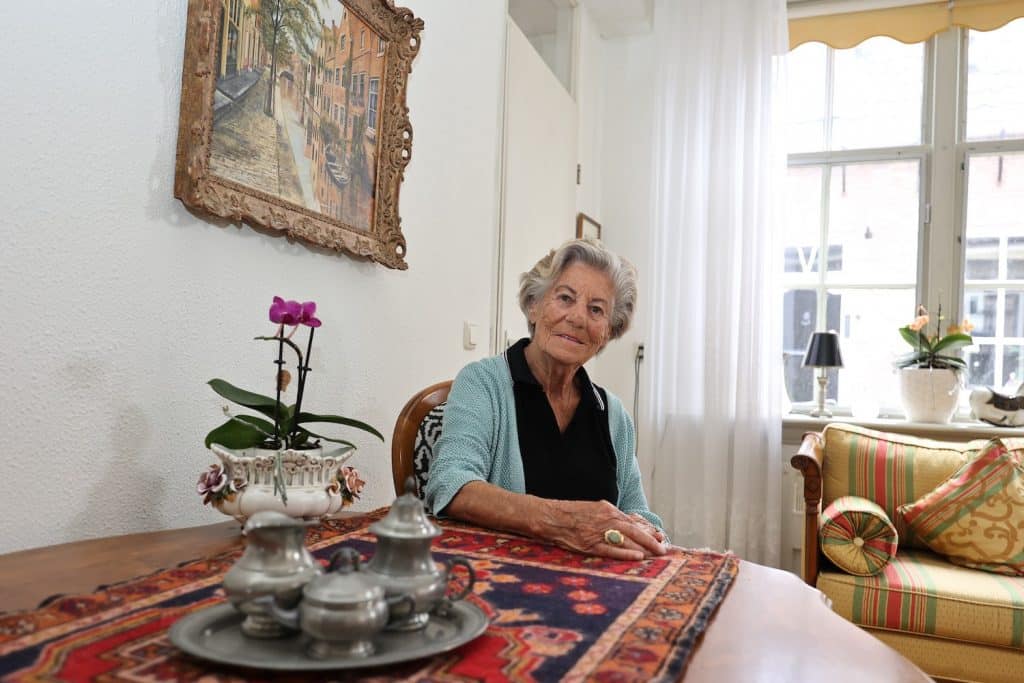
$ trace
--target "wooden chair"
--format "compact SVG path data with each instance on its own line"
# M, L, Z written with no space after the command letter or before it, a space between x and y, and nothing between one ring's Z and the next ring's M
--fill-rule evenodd
M394 430L392 442L392 465L394 486L397 495L404 493L404 482L410 476L416 474L415 459L417 444L417 439L424 421L430 411L446 402L452 383L450 379L430 386L415 394L405 405L398 416ZM423 491L419 491L421 498Z

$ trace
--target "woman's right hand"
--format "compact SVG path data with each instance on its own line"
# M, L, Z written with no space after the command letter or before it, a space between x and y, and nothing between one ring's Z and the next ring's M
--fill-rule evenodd
M664 535L648 521L638 515L631 515L623 512L607 501L574 501L544 500L541 525L536 531L536 535L569 550L592 555L624 560L638 560L665 554ZM604 536L608 530L616 530L623 536L623 543L616 545L608 542Z

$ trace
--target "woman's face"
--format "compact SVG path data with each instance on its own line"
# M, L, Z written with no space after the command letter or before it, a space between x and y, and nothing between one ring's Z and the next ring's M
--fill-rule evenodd
M530 311L529 319L536 326L531 342L556 363L576 366L583 365L601 350L610 337L610 319L614 298L614 287L610 278L604 273L590 266L576 262L567 267L546 294Z

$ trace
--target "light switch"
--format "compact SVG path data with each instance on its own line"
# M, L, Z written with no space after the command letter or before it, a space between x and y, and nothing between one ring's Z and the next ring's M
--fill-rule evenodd
M480 327L478 324L467 321L464 321L463 340L464 349L469 350L475 349L479 341Z

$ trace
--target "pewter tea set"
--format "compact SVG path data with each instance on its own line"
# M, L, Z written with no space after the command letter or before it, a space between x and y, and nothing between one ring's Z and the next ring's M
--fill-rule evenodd
M480 635L488 627L485 615L473 604L462 600L472 589L476 577L469 562L461 557L445 561L443 570L434 560L429 545L442 531L427 518L411 477L406 481L405 494L398 497L385 517L368 527L377 537L376 553L364 567L357 551L344 547L333 555L325 573L303 543L307 523L270 510L253 515L243 528L248 540L245 552L225 575L223 585L229 603L197 611L176 623L169 634L173 643L190 654L220 663L281 670L314 670L391 664L450 650ZM467 572L466 584L454 595L447 594L453 567L462 566Z

